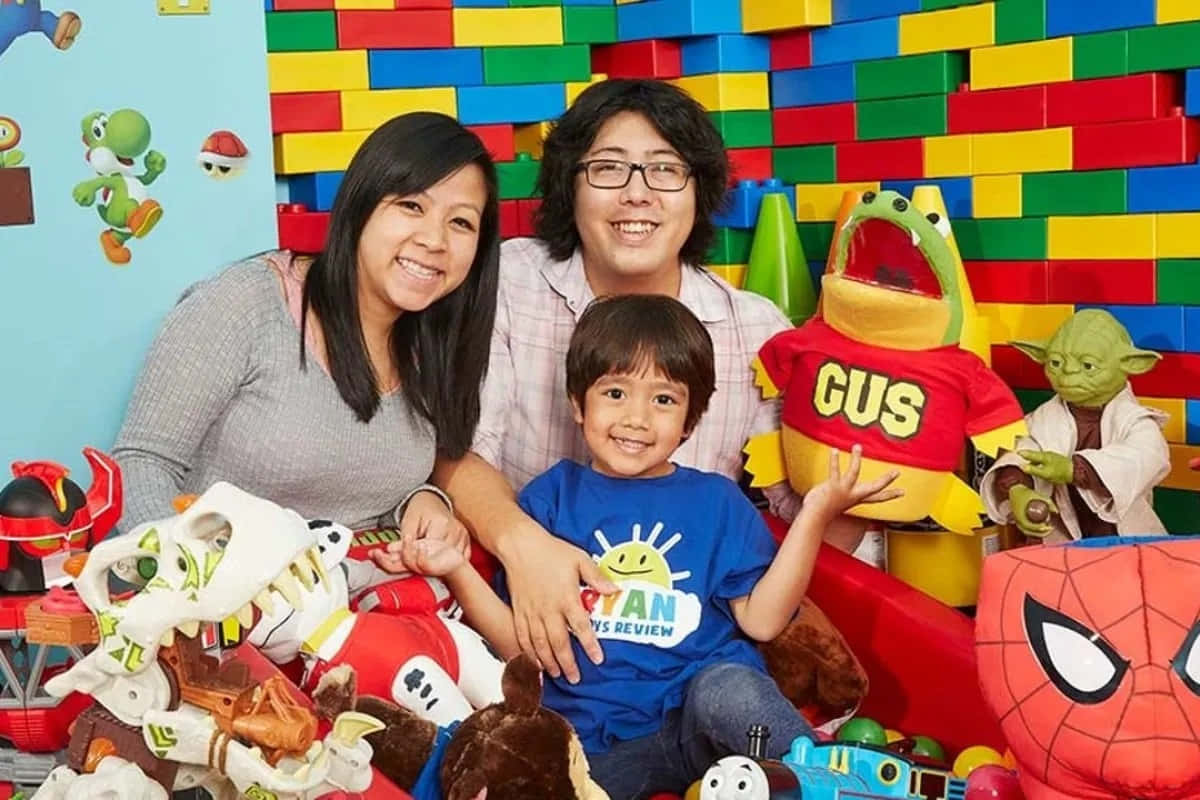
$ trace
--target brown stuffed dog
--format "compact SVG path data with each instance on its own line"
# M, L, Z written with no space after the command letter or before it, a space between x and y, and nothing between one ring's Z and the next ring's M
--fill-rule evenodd
M563 717L541 706L541 672L532 660L522 654L507 664L501 685L505 700L478 710L457 726L445 748L440 769L441 784L446 800L473 800L486 788L486 800L608 800L607 794L589 778L587 760L573 728ZM356 709L380 719L386 728L367 737L374 751L373 764L395 784L411 790L434 750L439 731L436 725L391 702L375 697L356 698L354 671L347 665L342 665L324 675L313 695L319 715L330 720L343 710Z

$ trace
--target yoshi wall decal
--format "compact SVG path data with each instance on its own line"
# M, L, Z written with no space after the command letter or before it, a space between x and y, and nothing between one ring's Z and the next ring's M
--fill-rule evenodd
M41 32L58 50L66 50L72 46L82 27L81 19L76 13L69 11L56 14L48 10L42 10L42 0L3 0L0 4L0 57L17 37L30 33Z
M22 225L31 224L34 220L31 175L28 167L21 167L25 156L17 147L21 140L21 129L17 122L10 117L0 116L0 225Z
M140 112L130 109L120 109L109 114L97 111L84 116L81 125L84 143L87 147L86 159L98 176L75 185L72 194L75 202L84 207L95 204L100 217L109 227L100 234L100 242L103 252L112 264L128 264L132 255L126 244L130 238L144 238L155 226L163 215L162 205L149 197L147 189L166 169L166 158L162 153L149 148L151 137L150 123ZM140 175L136 160L140 157L142 162Z

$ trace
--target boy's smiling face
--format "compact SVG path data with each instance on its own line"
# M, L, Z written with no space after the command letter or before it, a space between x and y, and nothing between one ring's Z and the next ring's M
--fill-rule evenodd
M668 378L654 366L648 366L631 373L604 375L588 388L583 409L573 400L575 420L581 424L585 440L592 457L592 467L606 476L633 478L663 476L674 470L668 459L688 432L684 428L688 410L689 396L687 385Z

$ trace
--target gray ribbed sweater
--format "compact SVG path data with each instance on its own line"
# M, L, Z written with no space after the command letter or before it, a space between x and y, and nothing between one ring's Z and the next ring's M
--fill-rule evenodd
M278 274L264 256L235 264L188 289L167 318L151 348L113 451L125 479L125 512L119 526L123 532L144 521L172 515L170 500L179 493L199 493L220 479L294 509L308 518L331 518L353 527L373 525L378 517L389 515L410 491L429 478L435 457L433 426L412 412L399 391L385 396L370 423L362 424L341 398L326 370L309 352L307 370L299 366L299 330L288 309Z

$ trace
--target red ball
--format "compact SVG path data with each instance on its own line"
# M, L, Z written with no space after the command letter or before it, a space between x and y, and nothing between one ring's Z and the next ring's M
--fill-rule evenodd
M965 800L1024 800L1024 796L1015 772L995 763L977 766L968 776Z

